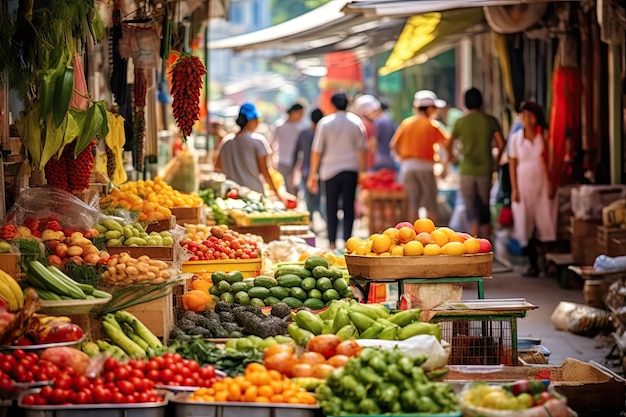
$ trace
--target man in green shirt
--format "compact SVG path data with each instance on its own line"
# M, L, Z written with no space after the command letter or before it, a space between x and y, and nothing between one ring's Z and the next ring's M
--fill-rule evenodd
M455 122L452 132L452 138L460 141L461 145L459 158L460 190L466 211L471 235L491 238L491 231L490 194L493 173L499 164L506 143L499 123L493 116L485 114L482 110L483 100L481 92L475 88L471 88L465 92L464 100L468 113ZM497 148L497 156L494 164L492 151L494 141ZM452 140L450 143L448 151L452 153Z

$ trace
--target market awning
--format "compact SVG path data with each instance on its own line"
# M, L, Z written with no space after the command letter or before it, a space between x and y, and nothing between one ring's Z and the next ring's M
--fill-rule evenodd
M483 8L471 8L419 14L411 17L407 21L403 30L399 37L393 50L386 63L379 71L379 75L386 75L412 65L418 64L428 59L428 54L436 55L452 47L455 42L470 30L484 22Z
M353 13L361 15L365 17L406 16L434 12L440 12L463 8L474 8L496 6L504 6L515 5L539 2L546 2L546 0L348 0L346 5L343 10L347 13ZM556 0L559 1L570 1L568 0Z
M372 28L372 24L377 24L376 20L381 20L375 17L365 18L358 14L347 14L342 10L346 4L348 0L333 0L328 3L302 15L280 24L257 31L209 42L208 48L213 50L218 49L232 49L238 51L271 47L284 47L290 44L299 44L305 42L311 42L313 48L338 42L353 35L361 33Z

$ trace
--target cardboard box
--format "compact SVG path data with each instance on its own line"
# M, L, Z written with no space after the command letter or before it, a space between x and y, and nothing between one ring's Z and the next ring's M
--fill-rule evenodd
M175 218L176 224L183 226L186 224L203 224L202 217L202 206L196 207L175 207L170 209L172 214Z
M549 379L557 392L567 397L568 406L578 413L579 417L618 416L623 407L626 390L625 380L597 363L587 363L568 357L560 366L531 365L521 366L495 366L491 371L489 367L479 366L449 366L450 372L446 375L445 379L450 382L463 384L477 379L497 383L512 382L523 379L535 380Z
M19 254L11 253L6 253L4 254L0 254L0 269L4 271L9 275L14 278L19 282L21 279L22 272L20 262L20 258Z
M576 219L587 220L601 220L603 208L620 199L623 199L626 195L626 186L622 185L584 185L571 190L571 198L572 210Z
M607 256L614 257L626 255L626 228L615 227L599 226L597 230L597 246L599 254L603 254Z
M153 223L149 223L146 228L146 233L150 233L154 231L158 232L172 230L176 227L176 217L172 215L169 219L161 220Z
M125 310L134 315L156 335L166 341L169 339L169 333L175 322L173 300L173 292L171 287L164 291L163 297L152 301L134 306Z

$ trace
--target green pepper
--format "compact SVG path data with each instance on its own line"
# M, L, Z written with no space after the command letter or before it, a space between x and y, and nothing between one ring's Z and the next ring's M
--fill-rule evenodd
M342 400L337 397L332 397L329 401L324 401L322 407L325 415L330 416L339 416L342 410Z
M384 356L381 354L380 354L373 356L368 362L369 366L371 366L375 371L380 372L384 372L387 368L387 361L386 363Z
M432 393L432 386L429 384L416 384L415 389L416 393L420 396L430 396Z
M429 358L425 355L419 355L413 358L413 362L414 366L420 366L425 363L428 359Z
M378 350L371 348L365 348L360 352L359 357L363 362L368 362L371 358L379 353Z
M402 406L400 402L394 402L391 406L391 412L393 415L397 415L403 412L402 407Z
M386 383L378 387L376 391L379 402L386 404L392 404L398 401L399 393L398 387L392 384Z
M439 410L439 408L435 402L429 397L425 396L420 396L419 399L418 404L419 402L420 407L419 411L429 413L437 413Z
M326 384L321 384L315 389L315 393L318 399L322 400L326 400L330 399L333 395L333 392L331 388Z
M412 389L404 389L400 397L400 402L404 410L407 411L414 410L415 408L415 400L417 397L416 391Z
M363 383L367 385L372 384L378 384L381 380L381 378L379 374L371 368L369 367L362 367L358 372L359 378Z
M404 381L407 377L401 372L396 364L392 364L387 367L387 374L389 379L395 383L400 383Z
M412 370L414 366L414 361L410 358L406 356L403 356L398 360L397 365L400 371L406 374L407 375L412 375Z
M386 358L388 363L397 363L397 362L403 355L396 346L391 350L387 351L387 358Z
M381 414L381 411L377 403L373 399L369 398L364 398L360 401L359 406L359 412L363 414L370 415L377 415Z
M346 375L344 378L339 381L339 386L340 386L342 390L349 392L354 392L354 391L359 384L355 377L352 375Z
M418 367L414 367L412 370L412 376L413 380L417 383L426 383L428 380L422 368Z
M448 368L441 368L433 370L427 372L427 377L431 380L435 380L443 378L449 371Z
M350 413L354 413L358 412L358 406L353 400L349 399L344 399L341 406L341 410Z

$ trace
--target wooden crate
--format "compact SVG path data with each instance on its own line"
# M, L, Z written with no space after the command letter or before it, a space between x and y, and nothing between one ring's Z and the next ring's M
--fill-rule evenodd
M12 277L19 281L22 272L20 264L20 258L19 254L11 253L0 254L0 269L2 270Z
M626 228L603 226L599 226L597 229L597 245L598 253L613 257L626 255Z
M369 232L371 234L382 232L386 229L394 226L398 223L407 220L408 212L408 203L405 191L367 191L364 196L365 204L366 205L365 216Z
M176 227L176 216L172 216L168 219L162 220L148 224L146 228L146 233L150 233L154 231L158 232L172 230Z
M228 272L235 271L240 271L245 278L254 277L259 275L263 263L261 258L254 259L234 259L226 261L187 261L183 262L182 269L182 273L192 273L206 278L210 278L211 273L218 271Z
M163 297L159 298L155 300L125 309L134 315L143 323L158 337L168 340L169 336L169 332L175 323L174 315L173 296L172 288L171 287L163 291Z
M202 209L201 205L196 207L175 207L170 209L172 214L175 218L176 224L183 226L186 224L202 224Z
M121 247L106 247L106 249L111 255L126 252L133 258L137 258L143 255L148 255L151 259L167 261L173 261L174 250L173 247L161 246L123 246Z
M442 255L436 256L395 256L379 257L352 255L345 255L348 271L351 276L357 276L374 280L394 280L406 278L433 278L456 277L488 277L492 276L493 253L453 256Z
M594 262L598 254L597 241L597 232L600 222L595 220L591 221L579 220L571 216L570 223L570 228L571 232L570 239L570 247L574 263L583 266L593 265Z
M264 242L270 242L275 241L280 239L281 233L281 229L279 225L270 225L248 226L240 226L234 225L230 227L231 229L238 232L242 234L251 234L258 235L262 237Z
M571 217L570 220L570 229L572 237L578 237L591 235L596 236L597 228L602 224L597 220L581 220Z
M497 383L512 382L524 379L532 380L549 379L556 391L568 398L568 406L578 413L578 417L617 416L623 408L626 386L622 378L596 363L590 364L568 357L560 366L533 365L527 366L494 366L491 371L483 366L472 369L472 366L465 366L458 368L450 367L445 379L454 384L463 384L477 379L477 375L484 381Z

